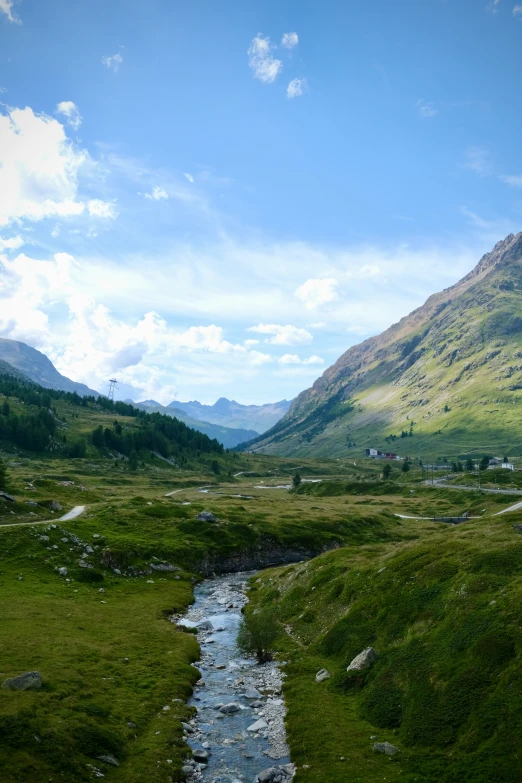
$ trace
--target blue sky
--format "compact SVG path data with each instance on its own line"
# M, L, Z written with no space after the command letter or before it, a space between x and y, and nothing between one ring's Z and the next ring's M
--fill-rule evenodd
M257 403L292 397L306 387L350 345L379 332L467 272L497 240L522 228L522 98L522 6L511 0L405 0L401 2L223 2L159 0L0 0L0 335L22 340L46 352L62 372L103 391L108 377L117 376L123 397L212 401L221 396Z

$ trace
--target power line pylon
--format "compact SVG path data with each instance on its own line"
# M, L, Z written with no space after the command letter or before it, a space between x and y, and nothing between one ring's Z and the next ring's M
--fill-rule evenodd
M109 389L108 398L110 401L114 401L114 394L115 390L117 387L117 380L115 379L110 379L109 384Z

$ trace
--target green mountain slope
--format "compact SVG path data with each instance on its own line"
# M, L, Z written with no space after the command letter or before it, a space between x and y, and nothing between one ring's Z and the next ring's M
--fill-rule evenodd
M60 374L45 354L21 342L0 337L0 358L41 386L47 388L76 393L82 396L92 395L97 397L99 393L91 389L84 384L75 382Z
M219 442L226 448L233 448L241 443L258 436L259 432L249 429L238 429L197 419L188 414L183 410L170 406L162 406L154 400L148 400L143 402L132 403L134 407L150 413L157 412L169 416L174 417L183 422L188 426L206 435L211 439L215 439Z
M458 455L467 453L508 452L520 455L522 388L522 233L509 236L483 257L475 269L455 285L429 298L426 303L383 333L351 348L308 389L298 396L286 416L266 434L247 445L248 449L294 456L313 454L321 456L361 455L361 450L370 446L411 456Z

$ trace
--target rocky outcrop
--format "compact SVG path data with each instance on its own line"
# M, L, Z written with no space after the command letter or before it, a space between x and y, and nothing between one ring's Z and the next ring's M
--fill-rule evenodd
M36 671L32 671L30 672L26 672L16 677L7 679L3 682L1 687L4 688L15 691L23 691L33 689L40 689L42 684L42 679L40 673Z
M372 647L368 647L353 659L347 668L347 671L360 671L369 668L374 663L378 656L377 652Z
M195 570L206 576L229 573L257 570L269 567L294 563L310 559L332 549L336 549L340 546L339 542L332 542L316 549L303 548L296 546L284 546L266 538L260 540L255 547L247 548L236 551L227 556L215 557L209 556L194 565Z

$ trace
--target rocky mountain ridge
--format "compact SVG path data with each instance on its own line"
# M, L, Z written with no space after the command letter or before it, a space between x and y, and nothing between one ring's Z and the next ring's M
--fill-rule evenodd
M288 455L338 456L369 445L382 449L393 440L415 433L416 439L402 445L412 452L454 448L454 453L471 448L487 450L509 444L522 433L522 426L514 412L522 402L522 315L522 233L509 235L481 258L476 267L458 283L428 298L427 302L379 335L350 348L312 386L297 397L286 416L271 430L248 445L250 449ZM479 405L495 413L478 415Z

